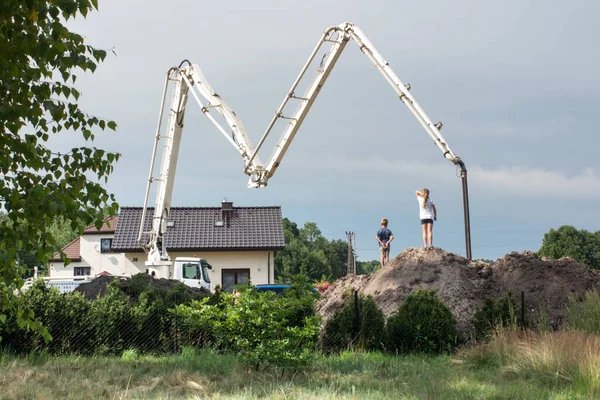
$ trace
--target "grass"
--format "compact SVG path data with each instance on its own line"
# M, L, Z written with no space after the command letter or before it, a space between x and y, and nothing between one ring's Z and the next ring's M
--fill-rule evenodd
M531 365L521 364L512 373L505 368L505 361L513 360L508 356L501 362L490 362L491 353L482 348L479 354L465 352L456 357L440 356L436 357L418 356L395 357L376 353L344 353L338 356L319 357L309 369L297 373L263 372L253 371L238 363L234 357L207 350L198 351L186 350L180 356L140 356L134 352L125 352L122 357L49 357L43 353L26 357L0 356L0 399L272 399L565 399L590 398L599 392L589 392L589 386L567 381L556 382L525 373Z
M535 381L550 387L557 387L570 388L580 393L584 393L600 399L600 336L577 330L566 330L554 332L542 332L522 331L511 329L505 329L496 332L489 343L464 351L463 355L471 365L496 368L505 376Z

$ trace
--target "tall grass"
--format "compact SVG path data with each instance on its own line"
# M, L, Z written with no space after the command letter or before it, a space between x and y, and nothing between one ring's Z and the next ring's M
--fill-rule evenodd
M560 331L550 331L543 317L536 330L520 330L516 326L498 327L491 336L488 342L463 351L463 355L472 365L499 368L503 374L517 376L524 379L533 379L547 384L560 386L569 385L591 395L600 395L600 296L596 290L587 292L581 301L577 301L575 297L570 297L566 310L566 322Z
M595 290L590 290L586 292L582 301L577 301L573 295L569 296L569 302L566 308L566 324L569 329L579 330L584 332L600 334L600 294Z
M466 358L472 364L498 367L507 375L515 375L522 378L540 380L546 384L555 385L574 385L591 394L600 394L600 336L574 330L547 332L520 331L512 329L506 329L497 331L489 343L464 351Z

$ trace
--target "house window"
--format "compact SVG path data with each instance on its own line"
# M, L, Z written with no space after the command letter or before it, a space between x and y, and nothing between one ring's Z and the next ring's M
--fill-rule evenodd
M91 275L91 267L74 267L74 276L87 276Z
M112 239L101 239L101 253L111 252Z
M222 287L224 291L228 292L232 292L236 285L242 285L248 283L250 276L250 269L222 269Z

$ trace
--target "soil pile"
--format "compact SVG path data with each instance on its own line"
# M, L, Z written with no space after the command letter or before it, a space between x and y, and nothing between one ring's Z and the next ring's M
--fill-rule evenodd
M580 300L586 291L593 288L600 289L600 275L595 271L591 271L585 266L570 258L563 258L556 260L541 258L536 254L531 252L518 253L514 252L496 261L492 266L494 276L498 283L504 290L513 292L517 301L517 310L520 311L521 291L523 294L525 303L526 317L533 323L537 322L540 311L546 312L549 324L556 328L564 318L564 307L567 303L570 295Z
M127 278L115 276L98 276L91 281L78 286L75 291L82 293L88 300L93 300L106 295L108 285L115 280L118 281L117 285L121 292L125 294L134 300L138 297L141 292L145 290L149 290L154 291L160 295L165 295L176 290L178 286L183 285L182 283L176 280L164 279L154 279L150 276L145 274L139 274L131 278ZM209 290L202 288L195 288L184 286L186 294L192 299L198 300L211 295Z
M405 250L392 260L382 269L370 275L350 276L338 280L323 294L317 305L317 311L325 320L342 308L346 301L346 297L356 290L363 294L372 296L387 317L395 311L407 295L419 288L435 290L454 315L461 331L468 331L474 313L483 303L486 298L500 296L507 291L512 291L517 301L517 309L520 310L521 291L524 291L527 316L533 321L532 314L544 310L548 315L550 324L556 325L564 317L564 307L570 293L581 296L592 287L600 287L600 277L572 259L551 260L541 259L533 253L518 254L513 253L491 264L480 261L470 261L461 256L446 252L438 248L422 249L410 248Z

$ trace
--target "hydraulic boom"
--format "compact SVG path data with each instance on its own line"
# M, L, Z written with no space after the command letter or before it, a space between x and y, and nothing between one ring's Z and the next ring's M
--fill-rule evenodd
M167 75L160 112L138 240L140 244L148 253L147 265L157 267L171 263L163 240L170 211L174 177L186 106L190 94L200 107L202 111L240 154L244 163L244 173L249 176L248 186L255 188L265 187L279 166L301 125L348 42L352 39L371 61L422 126L446 159L460 167L463 189L466 254L467 258L471 259L471 250L467 176L467 171L463 161L453 152L440 132L442 124L432 122L410 93L411 86L402 82L362 31L350 22L327 28L276 112L256 147L253 146L239 117L211 87L197 65L185 61L178 67L170 69ZM263 164L257 154L279 119L287 120L286 127L268 162ZM304 94L299 95L296 91L315 58L326 44L331 46L321 61L317 74ZM151 184L155 179L159 183L150 231L145 231L144 224ZM160 132L168 86L171 81L173 87L166 134L162 137ZM164 141L159 178L153 178L153 171L160 140ZM214 109L225 121L229 129L225 129L211 114ZM295 104L295 109L288 116L285 109Z

